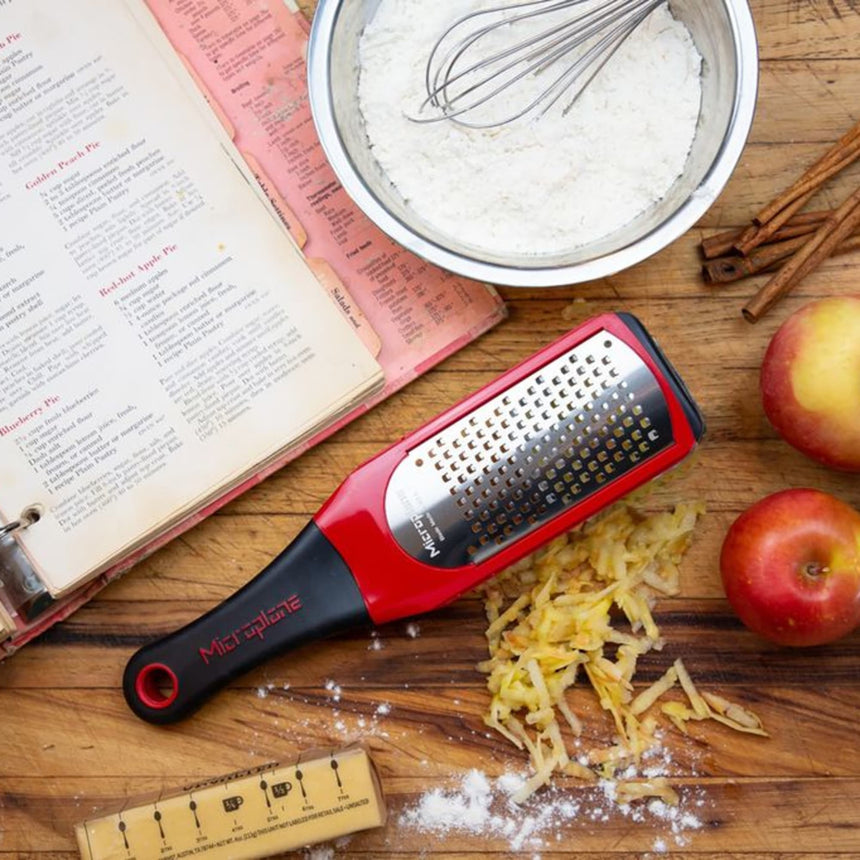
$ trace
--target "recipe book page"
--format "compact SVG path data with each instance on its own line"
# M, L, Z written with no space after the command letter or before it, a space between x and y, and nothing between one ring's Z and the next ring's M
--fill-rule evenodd
M190 69L304 253L318 268L334 299L369 343L378 339L378 359L385 373L385 386L362 405L365 409L392 393L505 318L506 306L493 287L440 269L390 240L351 200L325 156L310 110L306 60L309 24L293 4L280 0L197 0L191 2L145 0L178 55Z
M34 506L41 518L17 537L50 591L57 596L93 574L359 402L381 382L382 371L252 183L232 144L213 124L125 3L114 0L12 0L0 5L0 351L0 517L7 523Z

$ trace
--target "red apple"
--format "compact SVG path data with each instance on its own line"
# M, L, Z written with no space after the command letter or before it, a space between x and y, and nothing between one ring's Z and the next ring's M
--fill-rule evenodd
M806 646L831 642L860 626L860 513L833 496L815 489L789 489L764 497L739 516L728 530L721 551L720 566L724 588L730 604L746 626L766 639L788 646Z
M772 338L762 364L760 380L764 411L777 432L790 444L808 456L832 468L860 472L860 295L821 299L806 305L789 317Z

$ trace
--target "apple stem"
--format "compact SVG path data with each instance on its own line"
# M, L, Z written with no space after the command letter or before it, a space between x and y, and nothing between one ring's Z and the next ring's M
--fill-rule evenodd
M816 579L823 576L827 575L830 571L829 567L818 562L809 562L803 566L803 571L804 575L812 579Z

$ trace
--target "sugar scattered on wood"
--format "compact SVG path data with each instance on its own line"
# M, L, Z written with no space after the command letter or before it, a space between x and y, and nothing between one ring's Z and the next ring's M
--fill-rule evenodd
M572 790L549 788L524 805L512 800L526 782L526 776L510 772L494 778L474 768L463 775L450 789L434 788L424 793L401 813L397 821L400 826L423 833L442 836L456 833L504 839L513 852L544 850L562 839L572 837L577 826L610 822L616 815L642 827L665 828L655 840L653 851L665 850L668 839L679 847L689 843L688 832L702 829L704 822L691 809L701 810L706 802L701 788L684 787L680 791L681 802L675 807L658 800L626 804L617 802L617 784L612 780L602 780L595 786Z
M330 679L325 682L325 688L331 695L332 700L335 702L340 702L342 691L341 687L333 680Z

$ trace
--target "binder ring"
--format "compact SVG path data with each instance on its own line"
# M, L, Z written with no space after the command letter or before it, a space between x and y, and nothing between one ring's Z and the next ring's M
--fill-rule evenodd
M36 506L29 506L23 510L18 518L0 527L0 539L20 529L24 529L28 527L39 520L41 516L40 509Z
M23 527L21 519L16 519L0 527L0 538L1 538Z

